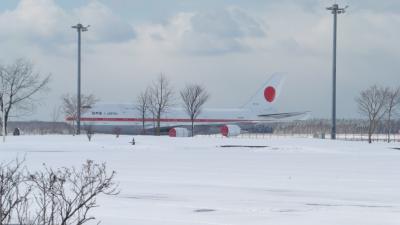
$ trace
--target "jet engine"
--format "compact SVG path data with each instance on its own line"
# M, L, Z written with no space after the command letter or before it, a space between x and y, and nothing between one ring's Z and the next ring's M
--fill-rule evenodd
M220 130L221 134L226 137L232 137L240 135L241 131L241 128L239 126L235 125L225 125L220 128Z
M172 137L187 137L189 136L189 132L188 129L180 127L176 127L169 130L169 136Z

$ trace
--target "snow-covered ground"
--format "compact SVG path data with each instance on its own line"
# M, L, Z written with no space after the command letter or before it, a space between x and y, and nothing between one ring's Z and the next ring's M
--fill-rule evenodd
M231 139L212 137L180 138L135 136L136 146L130 144L132 136L122 136L118 139L110 135L95 135L93 141L89 143L84 135L78 136L30 136L8 137L6 144L0 143L0 161L7 161L19 156L25 156L29 168L38 169L44 163L55 167L79 165L87 159L107 162L109 169L116 170L121 192L119 196L100 197L101 207L95 210L96 217L105 225L202 225L239 225L268 224L277 225L288 224L305 225L316 224L387 225L400 223L400 150L394 150L393 147L400 147L398 143L390 144L378 143L370 145L366 143L294 138L242 139ZM267 145L267 148L222 148L221 145Z

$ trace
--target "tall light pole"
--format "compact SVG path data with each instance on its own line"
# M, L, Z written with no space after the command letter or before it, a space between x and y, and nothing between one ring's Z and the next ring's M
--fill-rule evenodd
M4 102L5 96L5 90L4 79L3 76L1 80L2 96L2 134L3 138L2 136L3 144L6 140L6 135L5 118L5 100Z
M90 26L83 26L83 25L79 23L76 25L71 27L77 30L78 36L78 66L77 71L78 69L77 88L77 116L76 121L77 119L77 129L76 134L80 135L81 125L81 33L87 31Z
M336 139L336 63L337 33L337 15L345 12L345 10L348 6L344 8L339 8L339 4L333 4L332 6L327 8L327 10L331 11L333 15L334 20L333 25L333 53L332 74L333 78L332 97L332 124L331 135L331 139Z
M2 132L3 137L2 139L4 143L6 140L6 134L5 119L5 107L4 102L3 100L2 115ZM4 95L3 96L4 98Z

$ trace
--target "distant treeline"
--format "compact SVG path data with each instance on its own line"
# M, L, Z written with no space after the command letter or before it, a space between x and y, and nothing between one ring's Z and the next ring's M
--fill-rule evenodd
M12 133L15 129L16 128L20 129L22 135L23 134L35 134L39 135L50 134L72 134L73 130L72 126L67 123L63 122L55 122L35 121L10 121L8 125L8 133Z
M255 124L249 124L241 125L243 131L250 133L282 134L305 134L311 136L317 134L330 134L331 125L331 121L327 119L310 119L310 120L287 122ZM11 121L9 124L9 132L11 133L15 128L19 128L23 134L73 134L73 127L69 124L65 122L55 122L33 121ZM368 134L368 121L360 119L339 119L337 122L337 134ZM198 134L219 133L219 126L202 126L200 125L195 128ZM376 132L378 134L387 134L386 121L383 121L378 124ZM400 129L400 120L392 121L391 129L393 134L399 133Z
M262 124L247 128L246 130L250 132L259 133L267 133L271 131L276 134L307 134L311 135L318 134L330 134L331 130L331 120L327 119L308 119L310 120L288 122L270 123ZM337 133L342 134L364 134L368 133L368 120L358 119L337 119ZM377 125L376 132L378 134L386 134L387 132L386 121L382 121ZM400 129L400 120L391 121L392 124L391 129L392 133L399 133Z

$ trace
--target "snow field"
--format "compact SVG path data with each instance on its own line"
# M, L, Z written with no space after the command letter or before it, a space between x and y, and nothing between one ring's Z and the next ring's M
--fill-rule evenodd
M99 199L100 207L93 212L106 225L136 224L143 225L185 225L196 224L225 225L254 224L338 224L383 225L398 224L400 220L400 151L391 148L400 147L398 143L391 144L377 143L370 145L364 142L351 142L298 138L236 139L209 137L181 138L135 136L136 146L130 144L132 136L95 135L92 142L88 142L85 136L30 136L8 137L6 144L0 142L0 161L8 161L18 156L25 157L29 168L38 169L45 163L54 167L79 165L87 159L107 162L109 170L116 170L121 192L119 196L106 196ZM221 148L220 145L267 145L267 148Z

